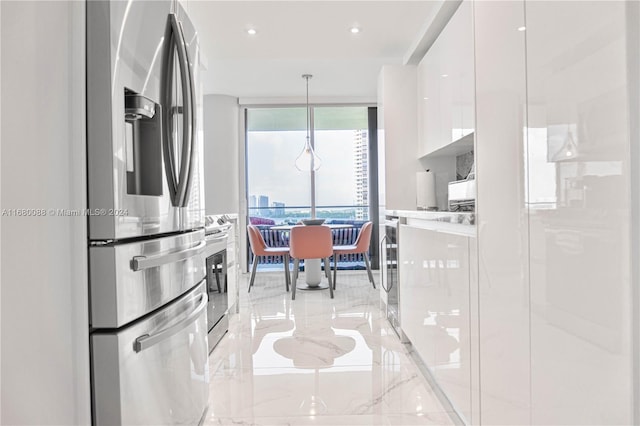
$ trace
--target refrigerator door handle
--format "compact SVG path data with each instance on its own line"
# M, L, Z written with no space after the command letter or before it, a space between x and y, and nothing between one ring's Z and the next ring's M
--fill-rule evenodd
M179 322L164 329L154 334L146 334L136 338L133 345L135 352L140 352L172 336L185 328L195 321L199 317L201 312L206 308L208 301L207 293L201 293L200 296L201 300L197 308L193 311L185 318Z
M173 205L178 207L183 206L188 173L190 169L192 132L194 131L193 124L192 96L191 89L189 64L182 29L178 22L176 15L172 13L169 17L169 24L167 32L167 50L164 56L163 66L162 99L164 118L163 122L164 132L163 145L165 157L165 167ZM171 141L173 134L173 118L175 113L182 113L183 121L181 160L178 175L176 178L176 159ZM172 98L172 86L174 54L174 47L177 52L180 71L182 94L184 107L171 108Z
M192 163L194 155L193 145L195 134L195 119L194 96L192 80L191 68L189 60L187 46L182 25L173 14L172 16L172 26L175 22L177 40L176 44L177 48L180 67L184 106L183 111L183 125L184 133L182 145L180 170L178 184L176 206L181 207L185 207L187 203L188 192L192 170Z
M131 261L131 269L134 271L140 271L146 269L180 261L191 257L196 253L204 249L206 245L206 241L201 241L199 244L190 248L166 254L151 256L134 256Z
M194 76L189 57L186 40L184 36L184 32L180 23L180 33L186 57L187 70L188 70L189 89L191 94L190 98L191 102L189 108L191 109L190 120L190 124L192 128L191 132L190 149L190 155L188 172L182 195L182 202L179 206L186 207L188 203L188 199L193 178L196 149L197 128L196 99L196 90L194 86Z

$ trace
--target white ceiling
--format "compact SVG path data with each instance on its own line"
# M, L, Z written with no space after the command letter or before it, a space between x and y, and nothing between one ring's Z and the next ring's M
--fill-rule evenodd
M383 64L402 64L402 58L419 35L423 26L440 1L346 1L334 0L312 1L192 1L187 3L188 11L198 30L207 70L203 72L205 94L222 94L246 98L276 98L285 97L304 98L305 82L301 75L306 73L313 74L310 84L310 101L314 103L314 97L362 98L375 99L377 76ZM352 34L349 29L355 25L361 28L360 34ZM250 27L257 29L257 34L251 37L246 31Z

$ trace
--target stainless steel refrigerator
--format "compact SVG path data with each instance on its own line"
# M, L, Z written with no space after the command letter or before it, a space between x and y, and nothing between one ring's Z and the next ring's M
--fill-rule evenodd
M87 1L87 152L91 329L92 407L94 424L196 424L203 418L208 402L207 323L204 247L204 194L202 181L201 98L198 68L199 52L197 33L183 8L175 1Z

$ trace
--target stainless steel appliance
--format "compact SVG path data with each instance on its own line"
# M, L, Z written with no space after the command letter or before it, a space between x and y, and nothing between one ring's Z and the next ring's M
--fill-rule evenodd
M203 418L208 403L207 322L204 250L205 246L203 188L199 112L198 73L199 47L195 30L183 8L175 1L87 1L87 127L90 294L92 393L93 424L196 424Z
M205 230L206 247L205 249L207 289L209 300L207 311L208 322L207 326L209 346L209 352L213 349L228 330L228 315L229 301L228 296L229 270L234 268L228 262L234 260L229 256L233 254L228 248L230 235L233 225L225 215L220 216L207 216Z
M454 181L448 183L448 206L450 211L474 211L475 207L476 191L476 183L475 179L470 179L466 180Z
M475 211L476 190L475 169L475 162L471 167L471 169L465 180L449 182L448 187L448 207L450 211Z
M400 222L397 217L386 216L385 225L385 234L382 238L380 244L380 252L383 256L381 285L383 289L387 294L387 317L399 337L403 338L401 330L401 320L399 308L399 288L398 247L399 226Z

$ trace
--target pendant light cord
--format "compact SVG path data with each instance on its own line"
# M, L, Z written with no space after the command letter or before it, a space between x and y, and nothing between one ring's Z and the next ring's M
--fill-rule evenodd
M309 74L304 74L302 77L306 79L306 103L307 123L306 122L307 130L307 142L310 143L310 121L309 100L309 80L313 76Z
M306 76L306 112L307 118L306 117L307 136L308 141L310 137L310 131L309 126L310 128L309 115L309 76Z

